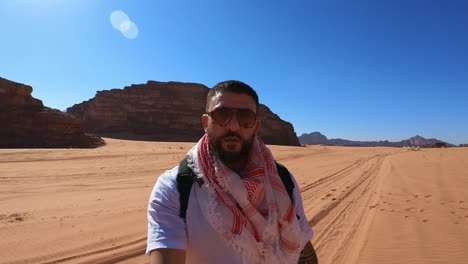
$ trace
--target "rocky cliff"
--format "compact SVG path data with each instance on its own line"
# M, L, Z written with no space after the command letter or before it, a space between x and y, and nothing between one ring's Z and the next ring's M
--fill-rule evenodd
M96 147L104 144L104 141L98 137L85 135L81 121L71 115L55 109L44 107L42 101L32 97L32 87L27 85L14 82L0 77L0 148L62 148L75 147L79 148Z
M197 141L204 133L201 123L201 117L205 110L206 96L210 88L200 84L190 83L149 81L145 84L133 85L120 89L115 89L97 92L94 98L68 108L67 112L77 117L83 121L86 132L91 132L103 136L129 139L167 141ZM291 124L282 120L266 106L260 105L258 113L263 125L258 134L267 144L286 145L300 145L299 141Z

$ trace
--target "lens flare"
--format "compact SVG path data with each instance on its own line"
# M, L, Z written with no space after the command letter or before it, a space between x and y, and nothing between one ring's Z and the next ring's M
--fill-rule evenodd
M134 22L130 20L129 16L124 12L120 10L116 10L111 13L110 18L110 22L115 29L122 33L123 36L129 39L134 39L138 36L139 32L138 27Z

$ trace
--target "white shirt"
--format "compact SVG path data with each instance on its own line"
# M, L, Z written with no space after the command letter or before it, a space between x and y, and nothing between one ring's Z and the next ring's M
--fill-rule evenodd
M238 264L243 263L240 255L231 248L221 239L202 214L198 201L194 196L200 189L196 181L192 186L189 199L186 216L186 224L180 216L180 208L179 193L176 180L178 172L178 166L170 170L165 172L158 179L151 194L148 209L148 227L147 248L146 253L149 254L152 250L160 248L170 248L184 250L186 251L186 263L193 264L219 263L228 264ZM299 217L299 224L307 230L311 240L313 232L307 221L303 208L300 192L294 177L292 177L295 187L293 193L293 199L296 213Z

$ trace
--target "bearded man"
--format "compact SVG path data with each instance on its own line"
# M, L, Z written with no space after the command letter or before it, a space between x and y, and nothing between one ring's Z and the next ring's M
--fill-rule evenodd
M310 242L313 232L304 213L299 189L293 177L288 171L276 163L270 151L256 134L260 126L257 116L259 101L256 92L248 85L239 81L225 81L214 86L207 95L206 112L201 119L205 133L199 141L188 153L185 159L176 167L162 174L157 181L151 195L148 210L148 234L147 251L153 264L168 263L172 264L185 263L195 264L218 263L228 264L283 263L317 263L316 254ZM289 179L293 189L287 190L284 179ZM183 182L190 178L189 185ZM182 177L189 175L193 178Z

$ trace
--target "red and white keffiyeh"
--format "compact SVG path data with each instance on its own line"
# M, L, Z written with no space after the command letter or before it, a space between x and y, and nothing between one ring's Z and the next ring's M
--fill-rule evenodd
M199 178L203 179L205 183L196 195L203 214L214 229L223 240L241 254L245 263L297 263L301 251L309 239L307 230L301 230L301 226L297 220L294 206L278 174L274 160L270 151L259 138L255 137L247 165L245 169L246 175L242 178L222 163L214 154L210 148L207 135L204 135L188 154L189 166Z

